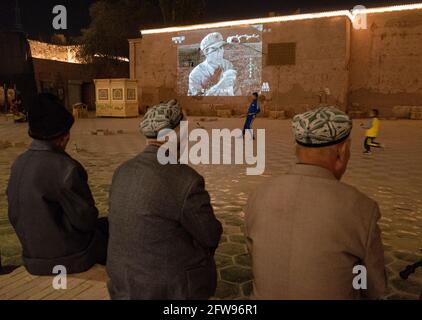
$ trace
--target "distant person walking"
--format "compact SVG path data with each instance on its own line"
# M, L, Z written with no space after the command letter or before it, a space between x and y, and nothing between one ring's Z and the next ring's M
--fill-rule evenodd
M371 154L371 147L378 148L384 148L384 145L380 143L375 141L378 135L380 126L380 120L378 119L379 113L378 109L373 109L370 113L370 117L368 120L366 124L361 124L361 128L366 129L364 144L364 154Z
M257 92L254 92L252 96L253 96L253 100L249 107L246 119L243 130L243 136L245 136L245 134L246 130L250 130L252 129L251 127L253 122L257 115L258 114L260 113L260 108L259 104L258 99L259 96ZM253 133L252 136L253 138Z

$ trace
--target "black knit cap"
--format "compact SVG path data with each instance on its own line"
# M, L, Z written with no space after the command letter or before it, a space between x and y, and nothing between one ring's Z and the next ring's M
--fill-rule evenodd
M28 135L34 139L41 140L53 140L69 132L74 122L73 116L64 106L58 98L54 95L46 93L43 93L38 95L30 106L28 112L29 131Z

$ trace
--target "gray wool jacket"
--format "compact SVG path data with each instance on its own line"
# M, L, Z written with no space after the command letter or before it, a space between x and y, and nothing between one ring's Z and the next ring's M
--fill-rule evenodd
M50 143L45 141L34 140L29 149L17 158L12 167L7 190L8 202L8 216L22 245L22 256L24 264L29 273L36 275L51 275L54 267L58 265L64 265L69 273L78 273L88 270L96 261L96 250L94 238L98 212L87 181L88 177L86 172L82 165L63 151L55 150Z
M157 159L158 146L149 145L142 153L119 167L114 174L110 195L110 209L109 213L110 233L108 252L107 269L110 279L108 286L111 299L161 300L207 299L215 293L216 285L216 268L214 258L214 252L218 245L222 231L222 226L213 213L209 195L204 186L204 179L194 170L188 166L179 164L171 165L161 165Z

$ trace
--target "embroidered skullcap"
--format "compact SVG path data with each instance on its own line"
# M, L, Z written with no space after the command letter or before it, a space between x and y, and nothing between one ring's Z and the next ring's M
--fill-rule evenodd
M294 134L297 144L307 147L323 147L341 143L349 137L352 129L352 122L348 115L334 107L320 107L320 108L296 115L293 119L292 124Z
M176 100L169 100L171 101L161 103L149 109L146 113L141 123L140 128L143 134L148 138L156 138L159 132L164 129L172 129L176 128L179 124L183 117L182 109L179 105Z

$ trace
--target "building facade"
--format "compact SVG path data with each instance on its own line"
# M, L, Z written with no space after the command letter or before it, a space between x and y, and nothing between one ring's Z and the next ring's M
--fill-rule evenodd
M77 46L56 45L30 40L29 41L33 62L35 79L38 92L48 92L57 95L70 110L74 104L81 103L87 104L89 110L95 110L95 92L94 79L109 78L127 78L129 75L129 66L128 62L122 61L115 61L106 68L100 68L93 64L87 64L77 58Z
M24 110L38 92L48 92L57 95L70 110L74 103L84 103L91 109L95 109L95 96L94 79L103 78L127 78L129 74L129 62L116 59L101 59L100 64L87 64L77 58L78 47L74 46L57 45L28 40L20 20L20 10L17 1L1 1L0 7L0 112L8 112L15 98L20 96Z
M384 117L392 116L394 106L422 106L422 4L362 10L358 12L342 11L237 21L193 26L142 31L142 38L129 40L130 50L130 77L138 80L139 100L143 109L160 101L176 97L191 114L212 115L219 109L230 109L236 114L245 113L251 93L244 90L240 95L208 95L205 89L201 95L192 96L180 88L181 81L187 85L189 73L206 58L199 41L208 34L216 32L222 34L225 41L225 59L236 61L237 81L248 82L243 69L260 68L255 72L249 72L260 77L260 86L256 89L264 95L263 105L267 111L285 110L289 116L322 104L336 105L346 111L357 110L365 111L372 108L378 108ZM242 48L251 44L247 37L259 38L262 58L249 65L246 59L239 60L237 55L247 55L252 62L252 52L238 49L240 44ZM243 35L241 28L246 26L253 27L257 31L252 33L250 27ZM233 35L238 38L239 42L233 45ZM185 63L186 56L190 56L189 63Z

